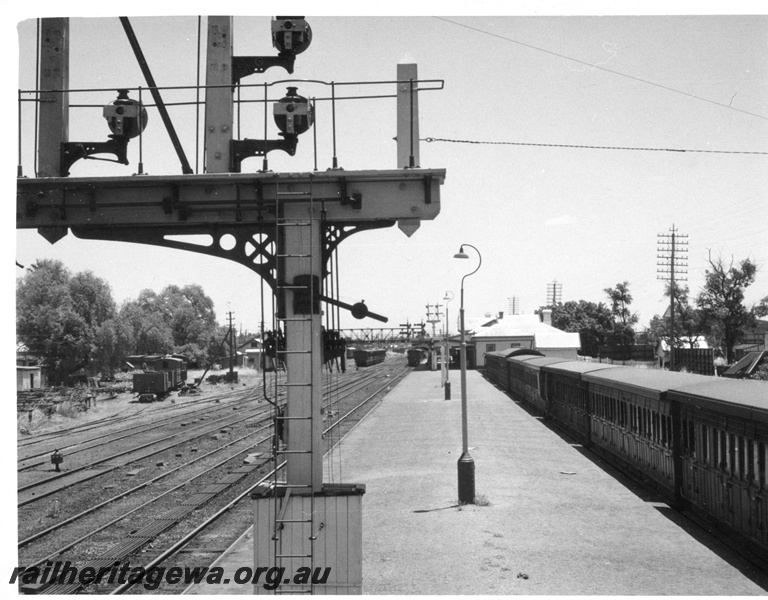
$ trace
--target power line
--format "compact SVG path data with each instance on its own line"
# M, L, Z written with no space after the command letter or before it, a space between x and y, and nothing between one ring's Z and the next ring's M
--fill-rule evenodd
M559 144L520 142L468 140L428 137L420 140L428 143L437 142L462 143L471 144L496 145L531 146L582 149L618 150L641 151L668 152L687 153L739 154L768 155L768 152L756 151L734 151L712 150L686 149L662 148L638 147L601 146L593 145Z
M596 69L656 87L731 110L768 121L768 117L737 108L730 105L712 100L686 92L635 76L626 74L578 59L516 40L448 19L439 16L435 16L436 19L483 34L516 44L541 52L588 66L591 68Z

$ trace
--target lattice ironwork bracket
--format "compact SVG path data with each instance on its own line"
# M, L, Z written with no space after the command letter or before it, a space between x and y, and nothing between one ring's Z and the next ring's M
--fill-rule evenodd
M272 223L259 226L247 225L208 226L192 225L171 228L150 226L137 228L111 227L98 228L88 227L73 227L72 232L77 238L138 243L188 251L226 259L236 262L252 270L265 280L274 290L275 286L276 259L275 252L275 227ZM329 260L341 241L358 232L395 225L394 221L359 224L325 224L323 228L323 278L329 274ZM182 236L210 236L210 243L195 242L177 239Z

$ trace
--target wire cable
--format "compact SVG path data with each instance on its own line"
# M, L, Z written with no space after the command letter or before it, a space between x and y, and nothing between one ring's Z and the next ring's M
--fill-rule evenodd
M578 59L516 40L497 34L464 24L443 17L435 16L433 18L461 27L480 33L529 48L541 52L588 66L593 69L598 69L616 75L692 98L761 119L768 120L768 116L758 114L734 107L729 104L722 103L699 96L635 76L626 74Z
M687 153L740 154L766 155L768 152L756 151L736 151L666 148L636 147L607 146L589 145L565 144L557 144L522 142L496 141L466 140L445 138L427 137L420 140L428 143L437 142L443 142L473 144L496 145L533 146L562 148L585 149L617 150L640 151L669 152Z

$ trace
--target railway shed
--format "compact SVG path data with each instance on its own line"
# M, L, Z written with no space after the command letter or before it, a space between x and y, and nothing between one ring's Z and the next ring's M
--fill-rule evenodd
M44 385L41 366L24 366L16 365L17 381L17 391L29 390L44 387Z
M472 338L479 364L483 364L485 354L509 348L526 348L536 350L549 357L556 357L566 359L576 360L578 351L581 347L580 337L578 333L570 333L562 331L545 322L540 320L538 315L515 315L507 316L495 325L479 330Z

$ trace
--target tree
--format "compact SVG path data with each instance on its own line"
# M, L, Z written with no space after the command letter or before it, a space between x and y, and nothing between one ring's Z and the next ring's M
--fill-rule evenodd
M198 283L182 287L174 285L167 286L158 294L151 290L143 290L135 301L126 301L120 309L120 318L131 332L132 352L136 354L162 354L176 352L184 354L193 362L206 363L209 350L217 328L213 302Z
M649 327L650 337L654 343L662 338L669 342L674 337L676 347L684 346L687 341L693 348L694 340L702 333L701 312L691 305L689 299L689 289L687 285L682 287L675 283L674 292L674 308L675 312L674 327L674 332L672 332L670 315L666 314L662 317L656 314L651 321ZM665 295L669 296L671 292L671 283L667 283Z
M611 330L611 312L603 303L596 303L583 300L555 304L552 308L552 323L554 327L567 332L576 332L580 333L582 355L597 357L599 352L599 346L605 344L607 335Z
M183 346L188 344L205 345L201 343L216 331L216 319L212 299L205 295L203 288L197 284L192 284L180 288L174 285L170 285L163 289L157 300L164 305L164 314L167 315L166 320L171 329L175 346Z
M128 332L127 338L130 342L131 354L164 354L172 352L174 347L172 332L164 317L156 300L156 294L150 290L143 290L137 300L127 300L120 308L119 319Z
M609 300L612 320L612 327L610 332L607 337L608 344L612 346L630 346L634 343L635 335L633 325L637 323L639 317L628 308L633 300L629 290L629 283L625 281L622 283L617 283L615 288L605 288L604 291L607 295Z
M102 374L110 377L123 366L126 358L132 351L133 343L132 332L128 323L117 317L104 322L97 332L96 339L96 351L91 364L95 368L100 370Z
M697 304L701 311L702 321L711 336L716 339L721 339L726 352L728 363L734 362L734 347L742 337L745 329L753 325L755 318L755 308L749 309L744 305L744 290L755 281L757 266L749 259L744 259L736 267L732 258L729 264L725 265L722 258L713 259L710 251L708 259L710 268L705 271L705 283L697 299Z
M754 310L754 315L756 318L760 318L768 316L768 296L765 296L755 305Z
M114 315L114 302L108 284L88 271L72 276L60 261L40 260L30 267L24 277L17 281L17 335L32 353L41 357L48 370L49 381L61 384L69 374L79 368L93 369L98 367L103 350L99 344L101 329Z

